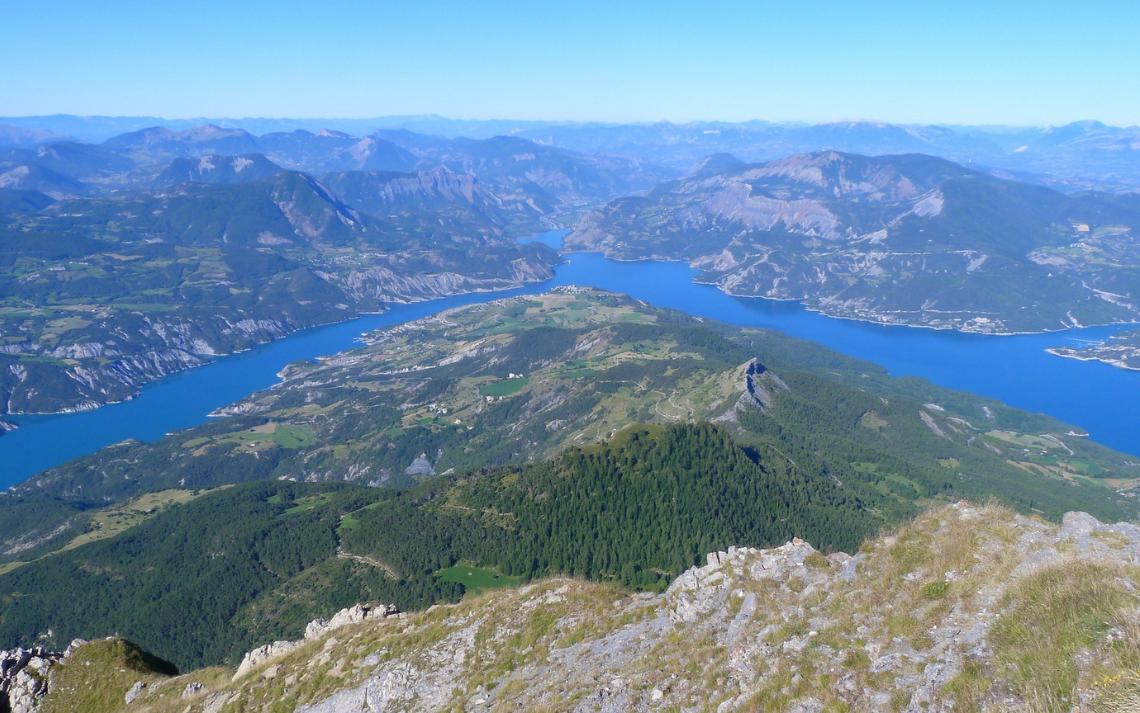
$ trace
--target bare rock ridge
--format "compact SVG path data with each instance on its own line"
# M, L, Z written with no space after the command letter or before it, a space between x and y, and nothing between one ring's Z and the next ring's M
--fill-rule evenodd
M257 648L245 654L233 677L235 681L274 660L291 652L306 642L319 639L344 626L369 621L381 621L390 617L403 616L393 604L357 604L339 611L330 618L313 620L306 627L303 639L296 641L277 641Z
M708 554L705 564L684 571L663 593L630 593L608 585L557 577L404 616L387 607L356 607L310 626L303 641L271 644L248 654L233 679L194 673L172 678L154 676L122 689L132 700L122 711L294 710L315 713L346 711L523 710L627 711L632 710L886 710L911 711L990 710L1126 711L1140 705L1140 677L1132 664L1140 655L1140 527L1132 523L1105 524L1083 513L1068 513L1059 526L996 507L960 503L928 512L897 532L868 541L857 554L821 553L799 538L775 548L732 547Z
M83 643L77 640L64 652L51 652L42 647L20 648L0 651L0 713L32 713L37 710L42 699L48 693L50 686L50 670L54 665L68 656L75 648Z
M736 371L735 380L740 386L740 395L729 409L711 419L715 422L735 422L739 414L749 408L758 408L765 411L774 406L778 393L791 391L786 383L757 359L753 358L741 365Z
M498 705L585 710L698 710L711 699L717 711L771 709L817 711L838 701L857 710L951 710L956 702L972 707L1024 709L1034 693L1003 682L994 660L1004 657L1006 631L1021 615L1023 588L1082 567L1107 566L1095 576L1109 576L1129 604L1127 623L1140 622L1135 590L1140 559L1140 529L1131 524L1106 525L1083 513L1070 513L1058 527L995 509L961 503L927 516L900 534L881 539L859 555L821 554L799 538L773 549L733 548L709 554L705 565L687 570L661 595L620 596L602 606L584 607L580 583L561 580L531 585L483 607L461 608L443 621L446 631L434 645L381 664L358 685L300 710L323 713L342 710L440 709L455 704L466 710L491 710ZM546 649L537 641L530 652L509 652L523 661L496 681L469 685L457 699L449 681L486 681L473 673L493 669L495 644L508 645L535 620L553 618ZM1123 619L1072 661L1080 701L1096 701L1095 662L1104 662L1128 635ZM976 699L966 702L957 687L979 667L992 671L996 682ZM501 607L514 612L510 624L494 620ZM579 702L572 706L559 704L565 695ZM582 626L591 632L575 641ZM1134 637L1126 645L1140 650Z

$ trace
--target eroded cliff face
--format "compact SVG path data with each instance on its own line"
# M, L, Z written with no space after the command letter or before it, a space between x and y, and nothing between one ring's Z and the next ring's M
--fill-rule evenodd
M662 593L630 593L611 586L555 578L406 616L363 616L247 658L237 673L216 668L176 677L140 676L132 684L121 677L114 710L256 711L289 708L308 712L418 710L929 710L1133 710L1140 701L1140 596L1140 528L1132 524L1106 525L1083 513L1071 513L1057 526L998 508L959 503L927 514L896 533L868 542L856 555L820 553L801 539L767 551L743 547L708 554L707 564L687 570ZM46 703L63 707L67 698L53 690Z

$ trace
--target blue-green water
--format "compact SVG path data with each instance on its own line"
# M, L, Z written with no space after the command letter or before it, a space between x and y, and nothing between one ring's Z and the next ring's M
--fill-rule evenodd
M362 332L426 316L443 309L514 295L539 293L558 285L574 284L624 292L652 304L734 324L772 328L878 364L896 375L918 375L943 386L986 395L1027 410L1043 412L1087 429L1098 442L1140 455L1140 374L1097 363L1063 359L1047 354L1043 349L1075 339L1101 339L1115 328L1096 328L1044 335L997 337L901 327L889 327L825 317L790 303L731 297L712 287L692 283L693 269L680 263L610 261L595 254L571 254L551 281L508 292L469 295L394 307L388 312L314 329L187 371L146 387L136 399L77 414L12 418L21 428L0 438L0 487L17 483L44 469L126 439L153 440L204 421L210 411L277 382L276 373L287 364L353 348ZM548 244L558 244L559 234L540 236Z

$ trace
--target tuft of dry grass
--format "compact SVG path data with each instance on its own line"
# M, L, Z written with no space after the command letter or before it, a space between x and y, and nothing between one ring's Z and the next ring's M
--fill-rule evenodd
M1091 673L1078 668L1078 655L1083 653L1097 661L1096 668L1117 673L1140 660L1140 628L1135 621L1140 598L1123 586L1124 567L1071 560L1028 576L1007 592L1003 606L1005 612L995 623L990 633L998 672L1008 677L1013 690L1036 710L1046 713L1070 711L1083 675ZM1106 641L1112 632L1113 642Z

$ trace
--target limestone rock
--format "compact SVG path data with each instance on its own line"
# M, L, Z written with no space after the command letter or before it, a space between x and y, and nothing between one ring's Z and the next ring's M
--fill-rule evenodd
M382 619L396 615L400 612L394 604L357 604L339 611L327 620L319 619L311 621L305 628L304 640L310 640L321 637L329 632L344 626L369 620Z
M264 645L246 653L233 676L234 681L238 680L254 670L271 661L289 653L307 641L318 639L342 627L367 621L381 620L402 615L394 604L357 604L341 610L328 619L316 619L307 624L303 640L293 641L278 641Z
M50 668L63 658L63 654L49 651L41 647L0 650L0 709L9 713L32 713L38 709L40 701L48 693Z
M124 701L128 706L132 703L145 691L147 684L142 681L136 681L126 693L124 696Z
M262 665L274 659L289 653L299 646L301 642L287 641L276 641L251 650L245 654L232 679L236 681Z

